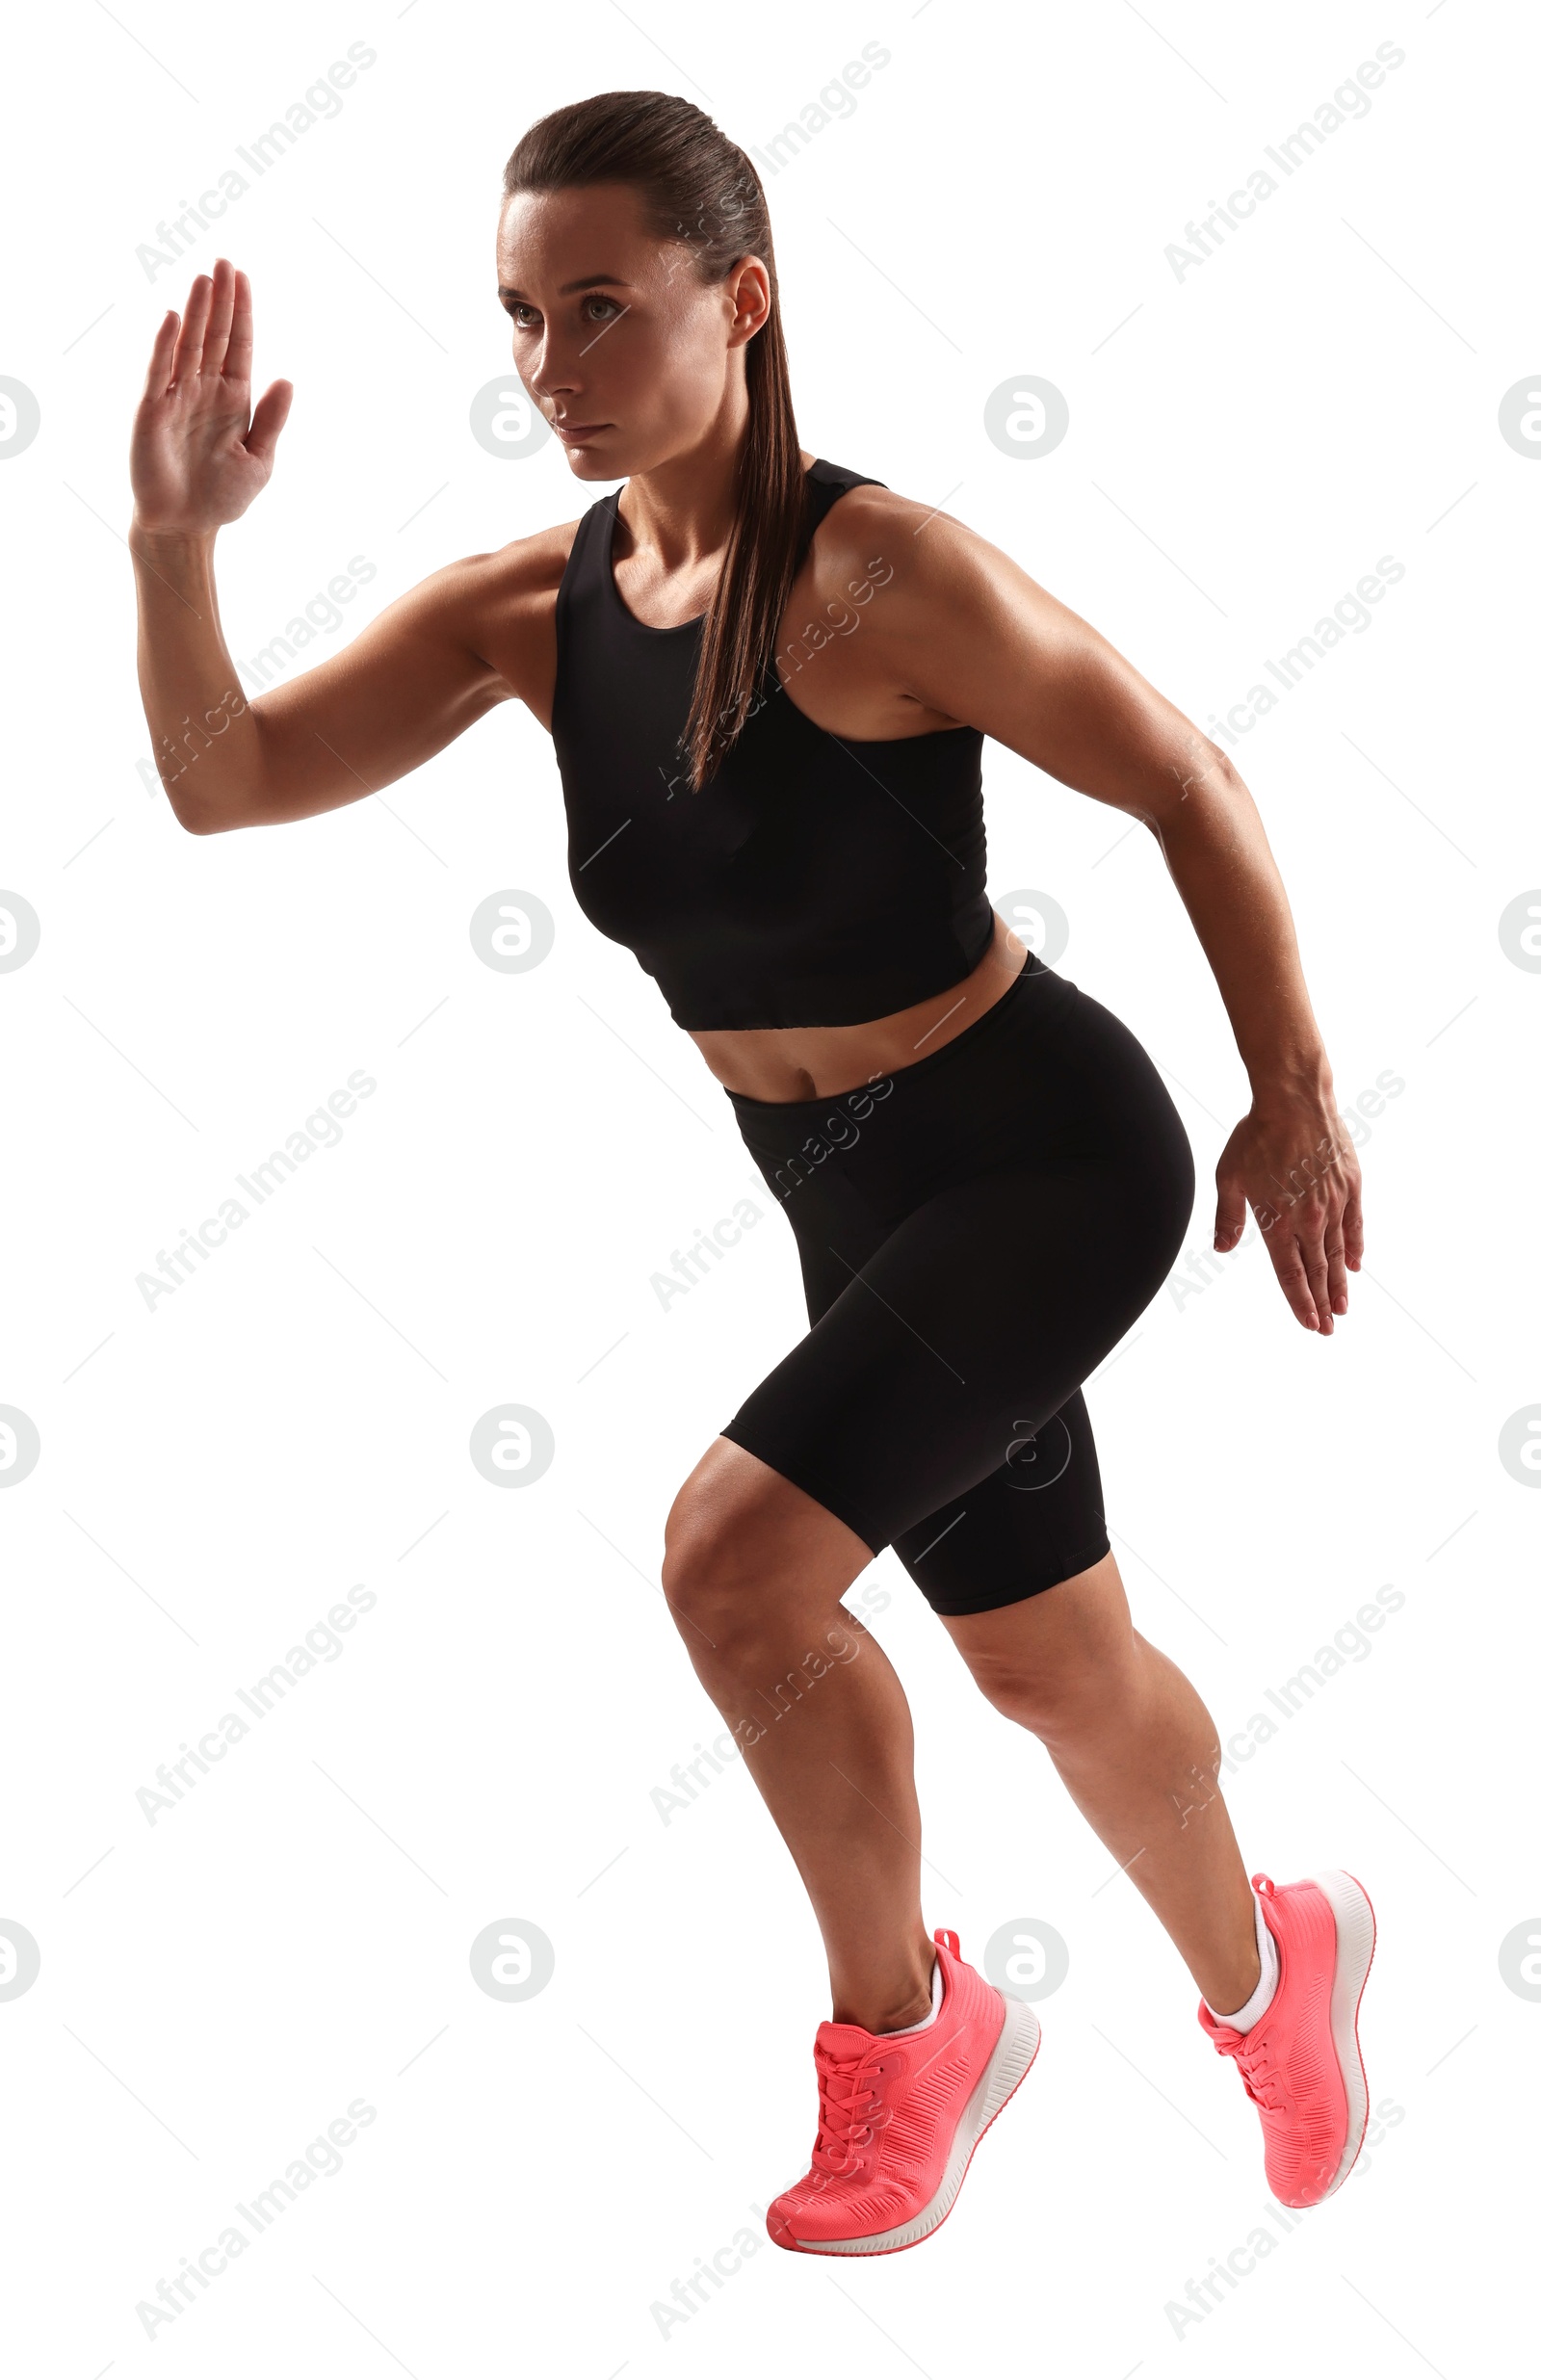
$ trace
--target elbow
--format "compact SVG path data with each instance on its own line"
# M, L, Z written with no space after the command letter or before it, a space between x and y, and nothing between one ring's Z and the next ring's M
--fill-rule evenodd
M1226 795L1241 782L1229 754L1210 739L1199 737L1182 768L1174 767L1173 774L1177 781L1177 803L1190 802L1195 794L1210 793Z
M1150 808L1139 813L1160 845L1169 835L1197 820L1212 821L1227 813L1238 795L1245 796L1245 786L1228 754L1207 739L1197 738L1184 761L1168 763L1168 775L1162 783Z
M180 826L188 833L200 836L219 831L222 821L196 809L185 799L179 801L169 794L168 798L172 813Z
M199 836L213 835L258 822L262 809L249 788L231 785L220 786L206 778L197 794L188 789L185 780L179 780L175 789L166 788L169 803L180 826L188 833Z
M167 764L174 772L162 777L163 789L176 821L185 831L201 837L250 823L257 809L256 788L263 775L263 753L256 740L255 707L237 694L227 693L219 705L204 711L200 727L182 722L188 731L168 747ZM245 722L235 735L227 735L236 720Z

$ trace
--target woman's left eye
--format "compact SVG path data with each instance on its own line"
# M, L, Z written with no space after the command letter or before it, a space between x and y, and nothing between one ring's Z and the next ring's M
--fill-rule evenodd
M591 293L580 301L585 308L593 307L605 309L603 313L590 315L589 320L599 321L616 318L622 310L614 300ZM509 308L510 318L516 327L523 328L533 327L536 309L525 302L516 302Z

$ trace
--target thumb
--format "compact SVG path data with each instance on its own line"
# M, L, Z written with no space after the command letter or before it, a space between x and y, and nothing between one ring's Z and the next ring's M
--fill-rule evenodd
M1222 1179L1218 1185L1214 1244L1218 1251L1228 1252L1235 1246L1244 1228L1248 1211L1244 1195L1239 1184L1233 1179Z
M270 385L256 406L244 443L248 453L271 467L277 440L287 419L294 397L294 383L278 379Z

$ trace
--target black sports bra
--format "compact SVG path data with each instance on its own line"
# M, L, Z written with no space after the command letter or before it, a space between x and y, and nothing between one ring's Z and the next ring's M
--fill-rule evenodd
M980 731L967 725L891 740L846 739L819 727L792 702L772 661L737 744L699 793L690 792L681 745L700 646L701 619L660 630L639 621L620 601L611 563L618 489L593 504L581 520L556 597L558 660L552 728L569 824L569 874L581 909L603 933L630 948L663 991L675 1021L689 1031L856 1024L899 1011L960 981L980 960L994 931L985 880ZM819 458L805 475L810 502L799 563L823 514L849 486L883 484ZM855 616L893 572L878 556L850 587ZM812 625L797 641L811 662Z

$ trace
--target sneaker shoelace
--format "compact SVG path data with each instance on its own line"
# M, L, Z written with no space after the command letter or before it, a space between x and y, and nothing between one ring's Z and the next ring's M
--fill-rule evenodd
M1265 2111L1283 2112L1288 2106L1288 2092L1266 2040L1259 2040L1250 2050L1242 2046L1247 2038L1227 2027L1223 2036L1215 2038L1217 2053L1234 2057L1249 2098ZM1258 1871L1251 1876L1252 1887L1262 1898L1272 1899L1276 1896L1275 1883L1266 1872Z
M816 2053L820 2089L819 2129L811 2159L816 2167L832 2177L848 2171L857 2151L871 2143L875 2127L883 2120L881 2079L870 2072L863 2078L861 2054L838 2059L822 2051Z
M1266 2043L1260 2043L1250 2051L1241 2047L1238 2044L1222 2053L1233 2054L1249 2098L1264 2110L1282 2113L1287 2106L1287 2096L1283 2079Z

